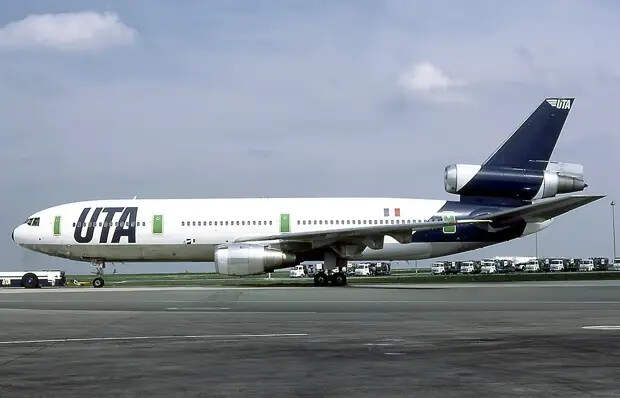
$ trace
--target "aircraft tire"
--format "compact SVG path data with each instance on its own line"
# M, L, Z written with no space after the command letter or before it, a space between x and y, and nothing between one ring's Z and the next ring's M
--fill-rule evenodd
M327 286L327 285L329 281L328 277L324 272L320 272L314 275L314 282L315 286Z
M34 273L27 273L22 276L22 281L21 279L22 285L23 287L28 289L35 288L39 287L39 283L38 278Z
M347 283L346 276L343 272L339 272L332 275L332 285L335 286L345 286Z
M93 279L92 284L94 288L103 288L105 283L103 278L99 277Z

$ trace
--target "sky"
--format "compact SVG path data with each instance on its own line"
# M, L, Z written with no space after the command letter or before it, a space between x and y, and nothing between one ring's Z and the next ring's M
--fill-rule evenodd
M589 193L608 197L556 219L551 227L538 234L539 256L612 256L611 199L620 199L619 168L620 137L617 116L620 87L620 5L616 2L553 1L493 2L338 1L322 2L282 1L207 2L121 1L24 1L0 3L0 169L1 199L0 270L61 268L71 272L88 273L88 264L45 256L24 250L10 241L11 230L35 211L66 202L104 198L164 198L346 196L387 196L459 200L443 190L444 166L455 163L482 163L546 97L576 97L552 160L584 164ZM535 237L529 237L455 256L449 259L479 258L497 255L535 255ZM213 271L212 263L125 264L115 264L119 272Z

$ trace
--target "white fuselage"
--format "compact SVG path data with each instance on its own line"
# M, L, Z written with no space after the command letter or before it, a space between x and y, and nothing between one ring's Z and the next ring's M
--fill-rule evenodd
M70 203L49 208L30 216L38 219L35 225L23 224L16 228L13 235L15 241L22 246L51 255L85 261L103 260L108 261L213 261L215 247L233 242L237 239L283 233L352 228L426 221L436 215L445 204L445 200L433 200L389 198L257 198L253 199L170 199L100 200ZM367 248L360 254L349 258L355 260L409 260L433 257L469 250L498 242L417 242L402 244L386 235L383 248L376 250ZM546 222L526 228L528 234L545 227L550 223Z

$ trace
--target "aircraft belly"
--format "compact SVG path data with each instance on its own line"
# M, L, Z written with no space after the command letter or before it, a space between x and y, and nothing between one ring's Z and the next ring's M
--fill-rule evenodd
M379 250L375 250L367 248L357 257L351 259L353 260L413 260L424 259L438 257L463 252L476 249L490 245L499 242L417 242L408 244L389 243L384 245L383 249Z
M197 244L176 244L172 245L168 244L158 244L144 245L137 244L133 245L28 245L27 248L48 254L77 260L102 259L109 261L204 261L213 261L215 245Z

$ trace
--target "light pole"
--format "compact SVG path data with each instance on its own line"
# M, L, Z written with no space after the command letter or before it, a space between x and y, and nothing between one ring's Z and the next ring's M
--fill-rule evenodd
M612 211L612 228L613 244L613 248L614 262L617 257L616 254L616 245L615 226L615 203L613 200L610 204Z

